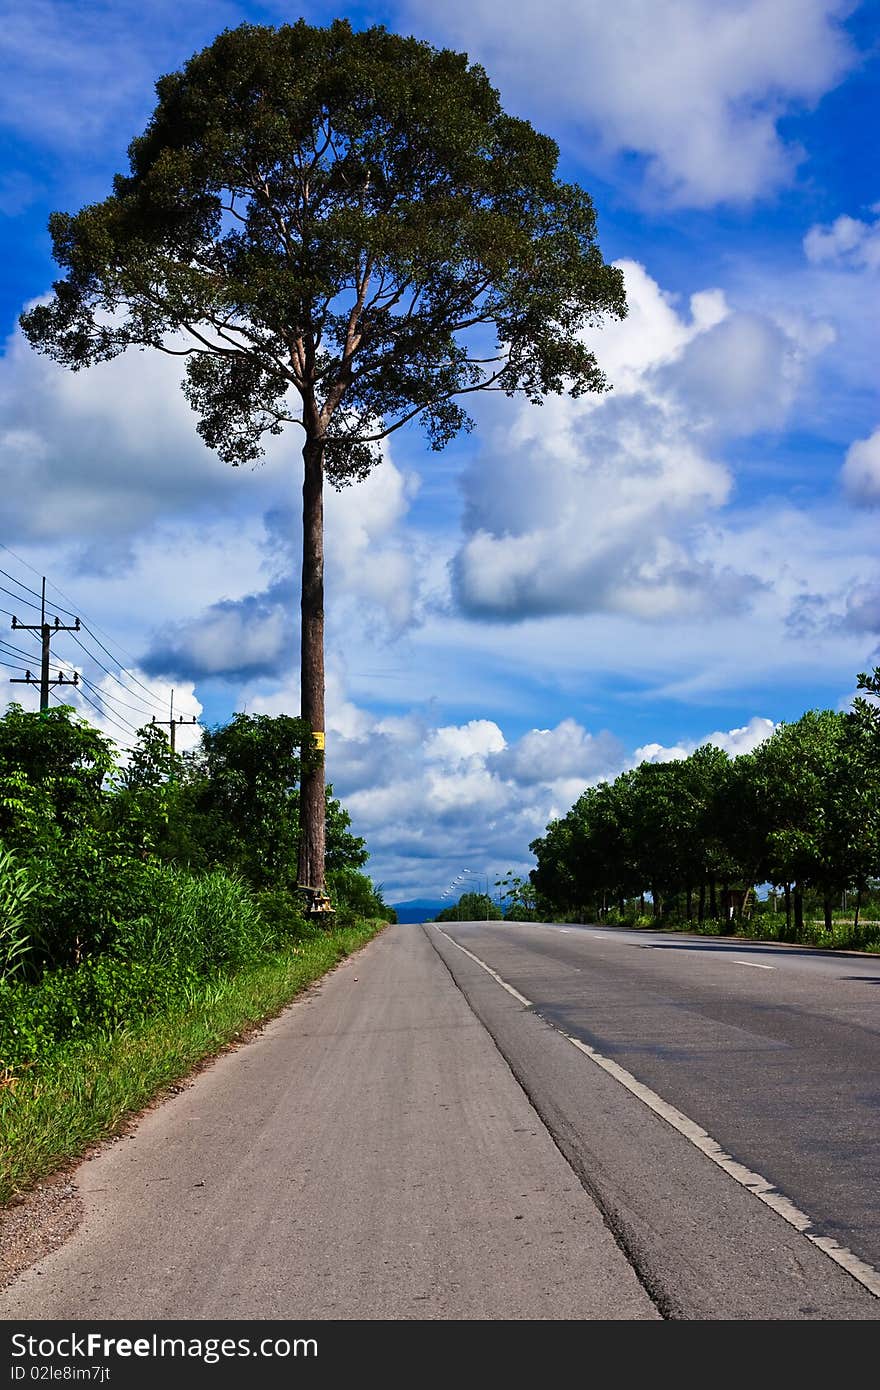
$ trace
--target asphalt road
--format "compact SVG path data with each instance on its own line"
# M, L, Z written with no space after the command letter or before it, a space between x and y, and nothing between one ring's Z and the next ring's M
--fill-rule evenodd
M572 926L476 923L425 929L472 1006L494 1038L561 1148L599 1204L664 1315L675 1318L876 1318L880 1301L807 1236L842 1247L841 1259L880 1289L880 960L744 942ZM765 1180L781 1210L792 1206L805 1231L798 1231L733 1176L743 1166L752 1190ZM711 1160L712 1140L729 1156L728 1172ZM664 1102L679 1112L678 1129L661 1114ZM500 978L496 979L452 942L479 958Z
M712 940L522 923L392 927L247 1044L223 1056L75 1173L86 1215L72 1238L0 1293L0 1319L728 1319L848 1320L880 1317L880 1232L877 1213L879 961Z
M78 1168L76 1179L85 1203L85 1220L66 1244L19 1277L0 1297L0 1319L658 1319L658 1312L590 1197L560 1152L419 925L392 927L266 1028L258 1039L222 1057L176 1096L147 1114L136 1130Z

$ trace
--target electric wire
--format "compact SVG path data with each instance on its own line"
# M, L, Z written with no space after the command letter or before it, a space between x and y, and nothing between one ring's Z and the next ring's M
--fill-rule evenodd
M84 654L88 657L127 694L139 704L130 704L116 696L110 696L98 689L92 682L87 682L102 699L111 698L136 714L157 711L165 713L165 703L132 671L123 664L113 650L101 640L94 628L133 660L137 660L97 625L92 626L80 616L82 610L69 609L53 601L53 607L68 617L79 618L82 629L100 649L143 694L141 695L112 670L74 633L70 633ZM42 602L42 595L0 567L0 574ZM1 547L36 575L41 574L38 570L4 543L0 542ZM0 585L0 590L25 605L36 609L38 605ZM46 577L46 585L71 603L76 601L52 580ZM15 616L8 610L0 608L8 616Z
M103 718L116 725L116 727L123 729L125 733L137 734L137 730L120 716L118 718L105 710L84 691L80 687L79 692L80 696L100 714Z
M135 699L140 699L136 692L131 690L124 682L87 648L75 633L71 633L72 638L82 650L112 679L124 690ZM164 712L164 706L156 699L155 706ZM140 701L146 711L150 707L144 701Z
M129 676L149 697L151 701L164 711L164 706L143 682L114 657L113 653L104 645L92 630L87 623L83 622L82 627L105 653L119 665L119 669Z
M99 699L103 702L111 701L114 707L118 705L139 715L144 713L143 708L129 704L113 694L103 691L80 671L80 680L84 683L97 694Z
M15 593L4 586L0 584L0 591L15 599L21 604L27 607L33 608L40 613L42 606L24 598L19 594Z
M12 582L36 598L40 599L42 607L42 594L26 585L15 576L0 567L0 573ZM76 617L76 614L65 608L54 603L53 610L57 608L59 612L65 613L66 615ZM28 602L22 598L21 602Z
M0 640L0 645L7 654L13 654L23 656L33 663L39 665L41 660L40 656L24 650L4 641Z

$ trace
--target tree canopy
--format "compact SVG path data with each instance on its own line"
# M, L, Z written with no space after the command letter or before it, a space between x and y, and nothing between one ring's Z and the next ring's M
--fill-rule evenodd
M378 458L377 439L405 420L419 415L435 448L471 422L455 396L488 386L540 400L546 392L601 390L606 381L580 335L583 324L626 312L621 271L604 263L595 241L595 212L586 191L556 179L557 146L524 121L506 115L483 69L461 55L374 27L356 34L345 20L317 29L301 21L275 29L245 24L224 34L157 85L158 103L145 133L130 144L130 173L116 177L111 196L72 215L56 212L49 221L55 256L67 277L56 284L54 298L23 315L22 326L33 345L77 370L137 345L186 356L186 391L206 442L234 465L259 457L262 437L295 420L324 440L327 470L336 483L362 475Z

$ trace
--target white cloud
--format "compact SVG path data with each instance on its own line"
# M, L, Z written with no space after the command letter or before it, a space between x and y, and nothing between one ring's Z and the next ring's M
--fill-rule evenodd
M509 740L498 723L484 718L433 727L423 714L413 712L391 719L370 713L349 701L337 672L331 676L333 719L328 721L327 760L329 779L352 817L354 833L365 836L372 855L366 870L384 885L390 901L440 892L465 866L493 881L511 867L522 873L529 868L528 844L543 832L548 822L566 813L587 786L613 777L645 758L657 761L683 757L705 742L712 742L733 756L756 747L775 728L771 719L754 717L746 725L667 748L656 742L628 755L622 742L606 730L594 734L571 716L550 728L530 730ZM254 712L283 712L283 705L258 698L247 703ZM288 691L289 707L295 707L296 693Z
M5 500L5 527L22 539L54 539L76 534L81 542L111 533L117 539L142 531L152 522L201 507L215 512L255 510L282 469L272 461L255 473L223 464L196 435L196 418L180 391L180 363L157 352L128 352L118 359L75 373L34 352L19 331L15 331L0 362L0 482Z
M447 768L462 768L474 763L484 763L487 755L500 752L505 746L505 740L499 727L492 720L472 720L461 726L447 726L436 729L427 740L425 746L425 757L429 762L442 764Z
M765 717L753 716L746 725L727 731L716 731L698 740L687 740L674 745L665 746L656 742L644 745L636 750L632 762L633 767L644 761L658 763L681 760L689 756L699 747L710 744L720 748L732 758L752 751L772 734L776 726L774 721Z
M328 487L325 504L326 532L326 582L331 599L338 591L353 594L380 612L391 633L399 633L415 620L417 579L413 544L405 544L400 537L400 528L418 491L418 476L395 467L386 444L382 461L364 481L336 492Z
M708 519L728 502L734 482L728 469L714 454L719 441L782 425L801 387L809 360L834 338L827 325L764 313L734 311L716 289L694 295L685 314L638 263L623 262L630 313L626 320L588 335L615 388L600 398L551 398L540 409L523 403L497 414L489 446L464 474L466 536L453 564L454 592L466 613L509 621L555 613L618 613L649 619L743 611L762 586L737 563L719 564L702 534Z
M606 730L594 735L586 730L572 718L565 718L553 729L535 729L524 735L510 748L495 750L489 764L501 775L525 787L546 783L552 784L561 779L581 778L585 782L620 764L623 750L618 740Z
M568 127L570 144L588 142L590 156L636 153L646 159L648 180L668 203L696 206L748 201L787 183L804 152L786 142L777 125L782 115L817 102L857 62L855 51L841 23L852 7L848 0L696 0L619 0L612 8L598 0L522 0L513 13L493 0L449 0L439 9L427 0L401 0L401 10L443 42L456 44L484 64L507 104L534 120Z
M856 441L848 449L842 471L842 481L847 498L855 507L872 508L880 506L880 427L867 438Z
M843 214L829 225L813 225L804 237L804 249L807 259L814 264L826 264L853 269L880 270L880 218L876 215L880 210L880 204L872 209L876 216L870 223Z

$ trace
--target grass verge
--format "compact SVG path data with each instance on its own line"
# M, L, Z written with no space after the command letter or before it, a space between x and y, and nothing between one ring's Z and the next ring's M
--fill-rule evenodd
M251 1028L273 1017L303 989L377 934L385 923L369 921L301 941L294 950L234 974L207 979L194 988L186 1004L138 1025L67 1049L0 1085L0 1205L119 1129L127 1118L143 1109L155 1095Z

